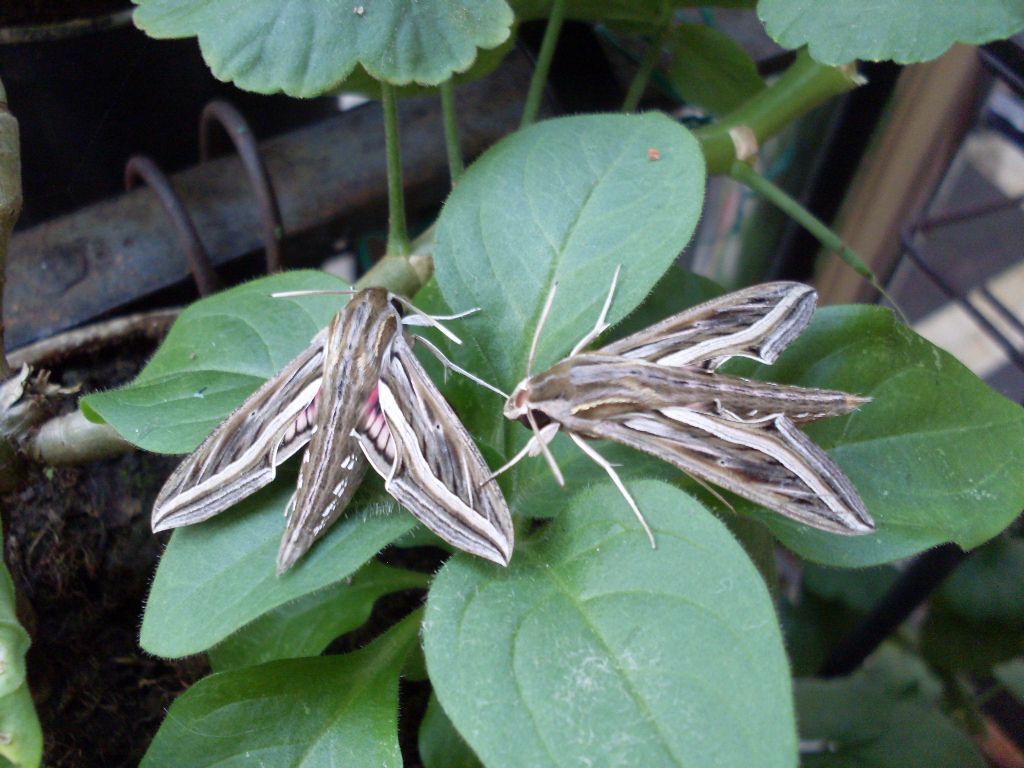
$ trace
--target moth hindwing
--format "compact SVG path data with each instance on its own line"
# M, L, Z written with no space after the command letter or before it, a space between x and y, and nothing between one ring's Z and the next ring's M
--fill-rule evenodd
M525 449L499 472L526 455L547 451L546 444L562 429L607 471L645 527L642 515L615 471L583 438L613 440L665 460L701 481L712 483L804 524L827 531L852 535L873 532L874 522L850 480L821 448L795 425L850 412L869 400L842 392L759 382L716 371L729 357L744 356L769 364L807 327L817 299L814 290L798 283L778 282L759 285L714 299L588 354L579 351L603 331L616 280L595 327L569 356L546 371L523 379L505 404L505 417L528 420L535 431ZM550 299L533 340L535 348Z
M473 441L414 356L392 296L386 290L369 288L357 293L309 347L244 402L174 471L157 497L151 518L154 532L206 520L273 481L278 465L305 446L295 494L288 506L288 519L278 556L278 573L289 569L345 510L369 465L385 478L385 488L429 528L455 547L505 565L511 556L514 541L510 510Z

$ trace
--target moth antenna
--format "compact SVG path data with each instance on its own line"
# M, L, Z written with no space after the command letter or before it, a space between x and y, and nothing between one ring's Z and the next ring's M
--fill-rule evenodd
M531 375L541 334L551 309L557 290L558 285L556 281L552 286L546 299L532 340L527 365L527 378Z
M409 300L397 294L389 294L391 298L396 300L420 318L424 320L426 324L437 329L454 343L461 345L462 343L461 339L430 315L424 312L411 303ZM408 325L415 325L415 322L405 322L413 318L403 318L403 324Z
M447 315L428 315L433 319L439 321L449 321L462 319L482 311L481 307L476 307L458 313Z
M306 290L302 290L274 292L269 295L273 298L287 298L317 295L353 295L359 292L357 289L310 289Z
M635 501L630 494L613 466L581 438L570 431L569 436L579 447L587 455L606 471L631 508L648 537L652 549L657 549L656 541L653 533Z
M507 400L510 396L483 379L453 363L438 347L424 337L412 336L411 338L415 341L423 344L431 353L435 355L445 368L447 373L449 369L461 375L479 385L497 394Z
M607 319L619 278L621 270L621 265L617 266L612 279L610 288L596 323L593 329L577 343L570 353L570 357L576 355L583 349L602 334L609 326Z
M551 438L544 439L531 411L527 410L526 415L537 440L539 449L544 456L559 486L564 487L565 483L564 478L556 461L548 446L548 441L553 438L556 430L551 432Z

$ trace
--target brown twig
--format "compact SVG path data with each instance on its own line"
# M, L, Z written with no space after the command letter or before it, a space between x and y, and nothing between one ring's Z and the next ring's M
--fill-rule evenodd
M52 367L66 358L118 342L134 338L144 338L156 341L163 338L181 310L177 307L130 315L96 323L72 330L19 349L9 355L10 364L17 367L26 364L35 367Z
M12 371L7 362L5 354L2 298L4 290L8 248L10 237L22 207L22 199L18 123L7 107L6 90L0 81L0 379L11 377Z

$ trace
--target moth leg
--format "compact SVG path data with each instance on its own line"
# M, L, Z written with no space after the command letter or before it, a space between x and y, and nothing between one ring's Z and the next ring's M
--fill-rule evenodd
M507 400L509 395L477 376L455 364L435 345L424 337L412 336L415 341L423 344L442 364L446 368L465 377L471 381L499 395Z
M635 501L628 491L612 464L602 457L599 453L576 434L569 432L569 436L579 447L587 455L606 471L618 489L622 494L643 528L650 542L652 549L657 549L656 541L653 533Z
M479 311L479 307L467 310L458 314L434 316L423 311L405 297L394 293L388 295L403 306L413 311L415 315L401 318L401 326L429 326L438 330L457 344L462 344L462 340L439 323L439 319L456 319Z
M551 437L547 440L543 439L539 428L531 410L527 410L526 415L537 440L537 444L541 452L544 456L559 486L564 487L565 483L564 478L556 461L548 446L550 439L554 437L555 432L551 431Z
M600 336L609 326L607 322L607 318L617 285L621 270L621 264L616 269L614 273L609 291L597 321L593 329L577 343L570 353L570 357L577 354L589 344Z
M559 429L559 424L552 422L544 427L537 435L532 436L523 448L511 459L501 467L490 474L481 484L488 482L499 476L519 462L527 456L535 456L540 453L539 442L550 442Z

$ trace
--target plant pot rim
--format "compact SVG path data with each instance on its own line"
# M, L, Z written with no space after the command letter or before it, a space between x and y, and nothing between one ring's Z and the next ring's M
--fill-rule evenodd
M94 16L49 23L37 24L0 26L0 45L8 45L52 41L77 37L101 31L129 26L132 18L133 9L129 7L120 10L110 11Z

